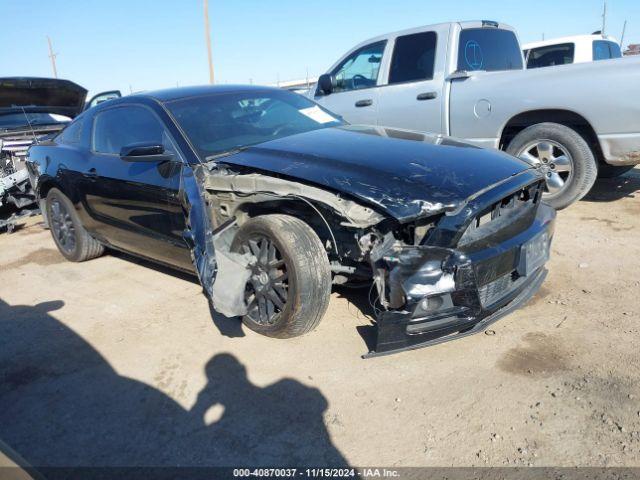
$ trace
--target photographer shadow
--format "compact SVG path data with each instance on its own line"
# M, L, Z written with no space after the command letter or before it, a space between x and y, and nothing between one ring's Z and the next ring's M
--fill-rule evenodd
M47 467L120 467L143 466L169 467L246 466L347 466L347 462L333 444L324 422L328 402L320 391L288 378L264 387L251 384L245 366L229 353L216 354L206 364L207 383L197 396L194 406L188 410L163 392L147 384L118 374L103 356L84 339L50 314L64 306L62 301L45 302L33 306L13 305L0 301L0 450L17 463L23 462L46 474ZM142 363L149 361L140 354L134 361Z

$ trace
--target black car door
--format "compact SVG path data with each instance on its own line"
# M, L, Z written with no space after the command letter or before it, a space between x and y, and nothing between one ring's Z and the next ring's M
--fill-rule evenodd
M183 164L174 143L159 117L148 107L140 105L126 105L112 107L94 115L91 137L91 157L81 190L86 210L91 217L91 231L99 238L118 248L184 269L192 269L190 254L182 237L184 226L184 217L178 195ZM163 145L166 151L174 154L174 161L132 161L130 157L125 161L120 155L122 148L134 144Z

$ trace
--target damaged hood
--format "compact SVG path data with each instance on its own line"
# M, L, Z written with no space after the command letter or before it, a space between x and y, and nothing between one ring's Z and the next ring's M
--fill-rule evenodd
M46 112L46 113L62 115L73 118L83 111L87 90L71 81L45 78L19 77L0 78L0 115L25 112L30 113Z
M311 131L278 139L247 148L220 161L229 164L247 167L326 187L376 207L402 222L458 208L468 198L532 167L523 161L498 151L482 149L441 136L420 134L416 132L378 127L344 126Z

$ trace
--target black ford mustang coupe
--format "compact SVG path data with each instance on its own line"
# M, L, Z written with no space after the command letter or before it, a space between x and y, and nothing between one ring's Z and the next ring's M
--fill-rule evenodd
M555 212L541 201L544 180L533 166L502 153L480 149L442 137L380 127L353 126L304 97L278 89L243 86L210 86L165 90L108 101L83 113L52 140L32 146L28 154L29 175L39 198L46 201L45 215L57 247L67 259L78 262L100 256L107 246L196 274L216 310L228 316L240 316L249 328L272 337L285 338L303 334L317 327L327 308L332 285L371 281L376 313L377 343L369 356L418 347L474 333L526 302L538 289L545 276Z

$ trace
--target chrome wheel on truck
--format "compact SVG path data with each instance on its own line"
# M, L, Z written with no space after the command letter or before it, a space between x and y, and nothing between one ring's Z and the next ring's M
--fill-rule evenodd
M546 140L536 140L525 145L517 155L519 157L537 165L539 169L546 179L545 198L560 195L565 188L570 184L573 176L573 159L569 152L561 145L556 142L544 139Z
M575 130L567 126L555 123L547 122L526 127L511 140L506 149L507 153L522 158L538 168L546 180L546 190L542 199L557 210L564 208L584 197L592 187L597 177L598 167L593 151L583 136Z

